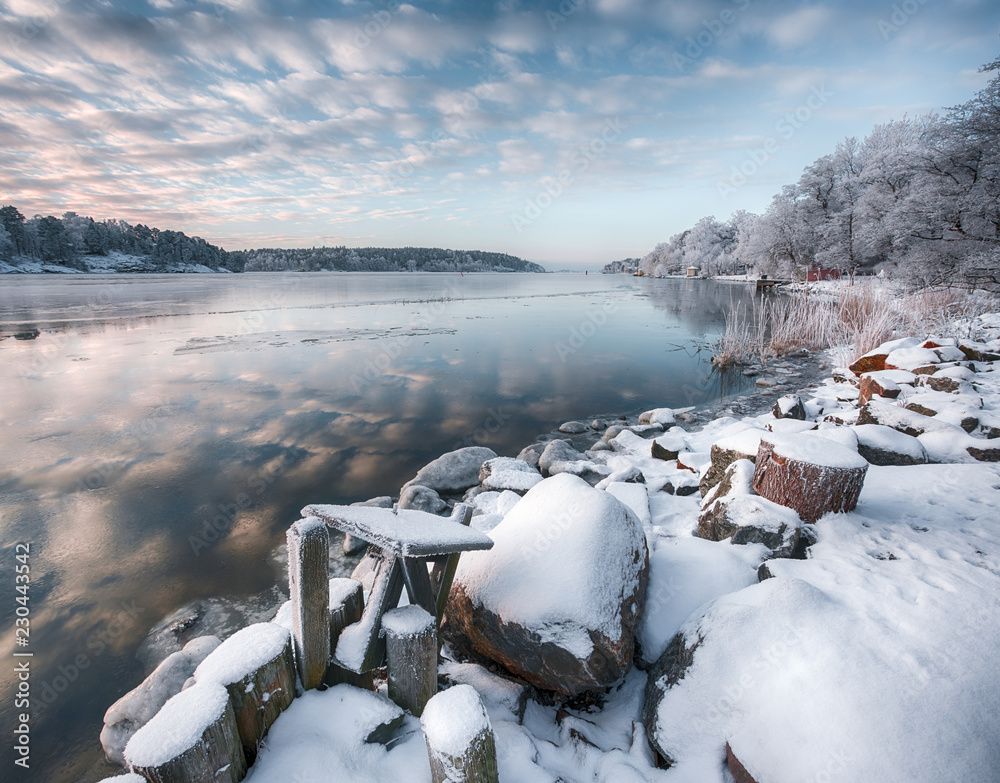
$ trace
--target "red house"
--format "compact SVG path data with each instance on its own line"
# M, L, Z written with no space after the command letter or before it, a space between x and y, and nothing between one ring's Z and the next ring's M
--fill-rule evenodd
M841 277L841 270L828 268L814 267L807 271L807 282L814 282L824 280L839 280Z

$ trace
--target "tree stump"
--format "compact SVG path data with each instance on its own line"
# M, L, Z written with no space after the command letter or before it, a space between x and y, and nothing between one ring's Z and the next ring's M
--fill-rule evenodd
M433 783L499 783L495 738L486 710L476 690L469 685L458 685L435 695L428 703L421 718L428 751Z
M293 702L295 690L295 671L291 637L286 628L273 623L259 623L240 630L225 641L199 665L194 674L197 683L217 683L227 687L234 711L241 743L248 766L254 762L261 742L275 720Z
M346 627L361 620L364 608L363 586L360 581L350 578L334 578L329 581L330 589L330 635L331 653L335 651L340 634ZM338 665L332 654L324 680L325 684L329 686L344 683L368 690L374 690L373 671L357 673Z
M419 606L410 605L389 611L382 617L382 626L385 636L388 667L388 695L392 701L415 716L420 716L430 698L437 693L438 682L437 673L438 643L435 617Z
M293 633L296 664L303 687L308 690L322 684L330 656L329 573L329 533L324 521L311 517L294 523L287 532L289 585L292 603Z
M756 460L753 488L761 496L778 504L795 510L803 521L811 524L828 512L845 512L855 509L869 464L865 459L847 447L817 436L801 434L795 437L779 438L773 436L762 438Z
M218 683L203 683L187 689L172 697L155 716L132 737L125 749L124 756L129 769L152 783L238 783L246 775L247 765L238 733L235 714L227 689Z

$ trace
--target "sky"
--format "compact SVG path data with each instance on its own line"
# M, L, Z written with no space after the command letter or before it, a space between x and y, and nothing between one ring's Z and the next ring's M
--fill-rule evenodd
M70 212L184 231L224 247L427 246L507 252L556 268L594 269L613 259L640 256L708 214L723 220L739 209L762 213L774 194L847 136L864 137L875 124L964 103L989 80L978 68L1000 55L1000 5L995 0L846 2L575 0L536 2L223 0L219 2L0 0L0 204L13 203L27 216Z

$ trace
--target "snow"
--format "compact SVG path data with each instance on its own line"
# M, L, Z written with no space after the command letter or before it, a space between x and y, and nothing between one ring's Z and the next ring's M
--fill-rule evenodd
M437 752L453 757L459 757L463 755L476 737L483 733L491 731L492 727L485 708L475 688L469 685L459 684L436 694L428 702L421 717L421 724L429 746Z
M769 435L763 428L749 427L737 433L716 440L712 445L716 449L735 452L756 457L762 436Z
M641 454L649 454L651 447L651 440L643 438L630 430L623 430L608 442L613 451L620 453Z
M309 505L302 510L303 517L316 517L337 529L377 545L384 549L406 557L420 557L476 549L488 549L492 544L490 538L479 531L460 524L456 521L413 509L395 511L381 508L334 505Z
M167 701L157 714L130 739L125 749L124 755L127 762L136 767L153 767L161 765L185 752L199 742L206 729L222 715L229 702L229 693L223 685L212 682L204 682L182 691Z
M384 632L396 636L413 636L423 633L436 624L435 618L420 606L408 605L385 612L382 617L382 628Z
M520 720L523 707L522 702L527 690L527 686L499 676L480 665L472 663L460 663L445 661L439 665L439 672L454 683L470 685L476 689L492 722L500 720L515 721Z
M359 586L359 581L351 578L331 578L329 581L329 604L331 608L339 607L351 596L356 592Z
M491 533L496 546L489 552L466 552L460 560L455 579L472 601L509 621L538 632L542 640L552 642L585 659L594 648L589 632L595 630L616 641L621 633L620 609L625 598L634 592L639 576L631 554L645 547L642 527L634 513L610 493L594 489L577 476L561 474L547 479L528 492Z
M858 443L867 447L891 452L908 456L916 460L924 461L927 456L925 450L918 439L900 432L890 427L881 425L867 424L853 426L850 431L856 434Z
M827 438L839 444L856 452L858 448L859 438L855 430L847 427L834 425L827 423L821 423L815 433L817 436Z
M658 658L681 626L697 609L719 597L757 583L757 568L770 551L762 544L739 546L721 546L716 542L693 538L659 539L650 557L649 581L644 615L637 634L643 660L651 664Z
M894 369L896 370L882 370L863 374L861 377L871 377L885 388L891 389L890 383L898 389L900 384L905 385L914 385L918 376L906 370Z
M399 720L403 711L380 694L341 684L322 692L311 690L301 696L275 721L246 779L252 783L288 783L292 781L315 781L340 780L355 783L381 783L385 781L417 781L429 783L430 773L424 741L413 719L409 718L403 728L411 729L388 749L382 745L365 741L378 727Z
M135 773L127 772L120 775L109 777L101 780L97 783L147 783L145 778Z
M212 682L227 685L237 682L279 656L285 648L290 638L289 630L275 623L258 623L247 627L237 632L224 641L195 670L194 676L197 683Z
M647 490L644 484L619 482L610 482L606 488L609 493L631 509L644 527L648 526L651 522Z
M814 433L800 433L793 435L771 434L762 439L774 446L776 453L787 459L811 464L823 467L847 469L867 467L868 463L854 450Z
M895 349L888 354L885 361L886 365L896 369L911 370L929 365L941 363L941 359L935 351L931 349L915 347Z
M808 560L769 561L775 578L721 598L684 630L703 639L683 680L668 692L657 712L657 734L678 763L671 771L674 781L723 781L717 766L728 740L760 781L820 780L829 759L845 759L845 780L994 780L1000 765L1000 753L994 739L1000 714L1000 674L993 663L1000 640L1000 566L992 523L998 490L970 492L971 487L996 487L1000 472L995 465L872 467L856 511L818 522L819 539Z

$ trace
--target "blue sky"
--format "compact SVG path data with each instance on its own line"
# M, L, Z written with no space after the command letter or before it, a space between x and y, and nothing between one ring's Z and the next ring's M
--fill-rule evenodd
M862 137L877 123L964 102L989 79L977 69L1000 54L1000 5L993 1L816 2L595 0L551 2L272 2L268 0L94 2L3 0L0 9L0 203L15 203L27 216L71 211L182 230L226 247L415 245L507 251L554 268L593 268L610 260L642 254L709 213L723 220L736 210L763 211L773 194L848 134Z

